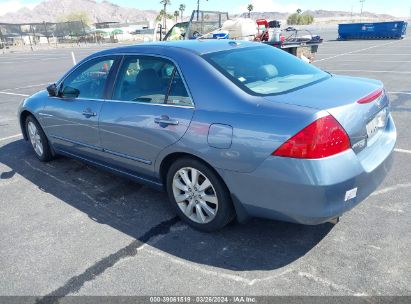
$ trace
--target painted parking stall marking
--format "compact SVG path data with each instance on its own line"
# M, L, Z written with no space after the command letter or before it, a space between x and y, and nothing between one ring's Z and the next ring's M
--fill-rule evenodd
M402 74L411 74L411 71L387 71L371 70L367 70L349 69L329 69L329 71L338 72L355 72L372 73L382 73L387 74L385 73Z
M402 95L400 94L407 95L411 95L411 92L400 92L390 91L387 93L392 94L397 94Z
M31 95L26 94L14 93L10 92L0 91L0 94L10 95L17 96L27 97Z
M353 54L357 55L357 53L371 49L373 49L379 47L390 45L396 43L400 42L398 41L393 41L395 42L390 42L385 44L379 45L381 44L375 45L361 49L348 52L340 54L337 54L333 56L328 57L321 59L316 60L316 62L328 60L336 58L347 55Z
M12 91L22 89L24 89L38 87L46 85L50 83L51 82L44 82L46 83L34 84L23 86L17 87L9 89L4 89L1 91L5 92L8 91Z
M396 149L393 150L396 152L402 153L411 154L411 150L408 150L396 148Z
M17 137L22 137L22 135L20 134L15 134L17 135L7 136L9 137L0 138L0 141L5 141L10 139L19 138Z

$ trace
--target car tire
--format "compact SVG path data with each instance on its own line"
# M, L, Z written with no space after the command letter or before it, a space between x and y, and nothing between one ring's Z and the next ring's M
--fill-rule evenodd
M182 220L195 229L205 232L210 232L218 230L222 228L232 221L235 217L235 213L229 192L226 186L220 177L209 166L198 160L191 158L181 158L174 162L168 170L166 183L169 199Z
M40 161L45 162L49 162L53 158L48 140L43 130L37 120L30 114L26 119L25 124L27 137L34 151L36 156Z

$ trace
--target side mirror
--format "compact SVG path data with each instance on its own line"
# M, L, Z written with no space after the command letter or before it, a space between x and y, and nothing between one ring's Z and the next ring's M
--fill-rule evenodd
M77 98L80 94L80 90L77 89L69 86L65 86L63 89L62 93L62 97L69 98Z
M54 83L52 84L51 84L46 88L49 94L49 96L54 97L56 97L58 95L58 91L57 87L55 83Z

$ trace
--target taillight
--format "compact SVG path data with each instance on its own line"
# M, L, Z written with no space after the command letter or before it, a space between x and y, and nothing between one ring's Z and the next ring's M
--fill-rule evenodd
M346 132L333 116L329 115L315 121L289 139L271 154L275 156L297 158L314 159L327 157L344 151L350 148L350 141Z
M357 103L362 104L369 103L375 100L381 96L383 94L384 90L381 88L364 97L357 101Z

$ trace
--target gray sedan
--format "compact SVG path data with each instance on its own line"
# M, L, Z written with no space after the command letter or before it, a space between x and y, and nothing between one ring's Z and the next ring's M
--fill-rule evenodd
M376 80L330 75L278 49L257 43L222 40L195 40L135 45L102 51L89 56L65 74L60 80L22 102L18 113L24 138L30 141L36 155L42 161L50 161L57 154L75 158L99 167L168 192L170 201L181 218L194 228L204 231L218 230L234 219L244 221L250 217L262 217L306 224L318 224L337 219L364 199L381 183L390 167L392 153L396 140L396 129L390 113L390 105L382 83Z

